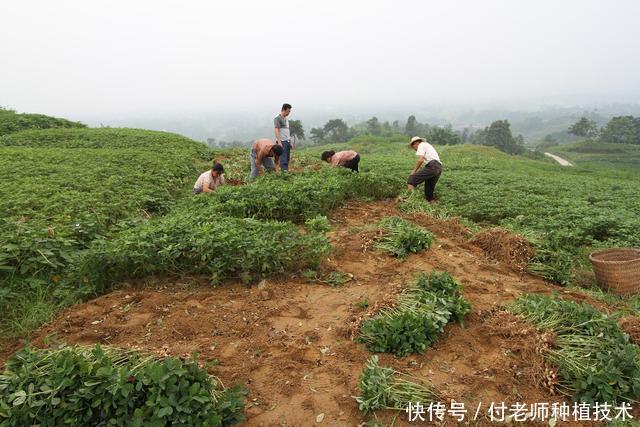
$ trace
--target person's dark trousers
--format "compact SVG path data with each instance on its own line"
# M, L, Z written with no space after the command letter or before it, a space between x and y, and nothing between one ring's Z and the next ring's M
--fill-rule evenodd
M283 140L282 142L283 152L281 156L280 157L280 165L281 171L288 171L289 161L290 161L291 149L291 145L290 141L287 141Z
M356 155L354 158L346 162L343 166L350 169L355 172L359 172L359 166L360 156Z
M424 190L426 199L430 201L434 200L435 187L442 172L442 166L438 161L432 160L420 170L414 174L410 175L408 179L408 184L412 185L415 187L424 182L425 186Z

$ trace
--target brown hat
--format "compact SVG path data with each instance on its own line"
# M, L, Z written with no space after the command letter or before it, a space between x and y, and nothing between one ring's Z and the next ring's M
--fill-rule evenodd
M418 136L414 136L411 140L409 144L409 147L412 147L414 143L419 142L424 142L424 139Z

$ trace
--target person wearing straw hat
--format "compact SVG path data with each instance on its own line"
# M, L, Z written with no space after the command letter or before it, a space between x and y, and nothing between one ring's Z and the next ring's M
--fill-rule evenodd
M439 156L434 147L421 137L416 136L411 139L408 147L415 150L418 157L416 164L408 179L408 188L411 192L420 184L424 182L425 186L424 191L426 199L430 202L434 200L434 193L436 184L442 173L442 165Z

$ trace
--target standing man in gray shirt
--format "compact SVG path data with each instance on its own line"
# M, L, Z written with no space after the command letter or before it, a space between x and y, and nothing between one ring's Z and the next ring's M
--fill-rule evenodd
M282 105L281 111L274 119L275 135L277 144L283 147L283 152L280 158L280 167L283 172L287 172L291 154L292 145L290 135L289 124L288 117L291 111L292 107L290 104L286 103Z

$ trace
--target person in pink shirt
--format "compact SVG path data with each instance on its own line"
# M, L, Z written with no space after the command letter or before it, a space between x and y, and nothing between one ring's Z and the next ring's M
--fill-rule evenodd
M323 152L320 159L329 163L334 166L341 166L350 169L355 172L359 172L359 165L360 157L357 152L352 150L342 151L336 152L332 150Z

